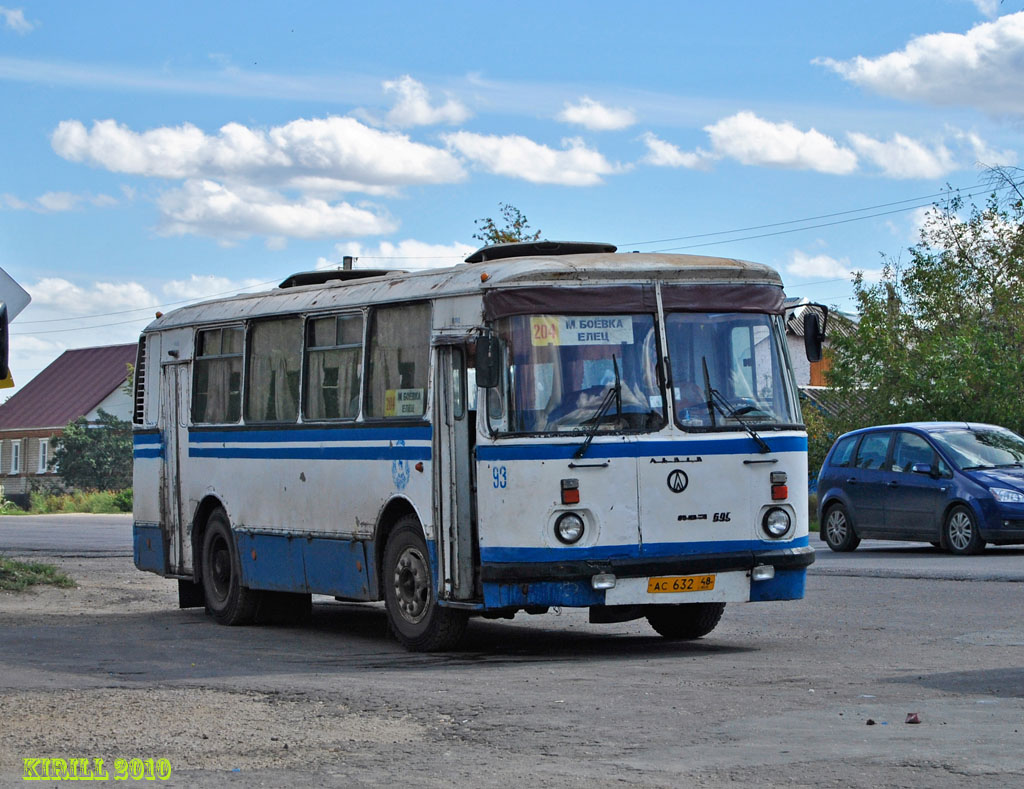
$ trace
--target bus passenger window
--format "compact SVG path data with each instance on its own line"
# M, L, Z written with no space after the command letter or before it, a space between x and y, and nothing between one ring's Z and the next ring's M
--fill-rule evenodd
M369 338L366 405L365 414L371 418L384 418L421 417L425 414L429 368L429 353L431 322L431 311L429 303L386 307L374 310Z
M241 412L242 342L243 335L241 326L203 330L198 331L192 398L192 419L194 423L234 423L239 421Z
M354 419L358 414L363 342L363 321L361 315L343 315L309 320L307 326L304 418L309 420L330 419Z
M298 415L299 374L301 360L301 320L297 318L252 323L248 353L248 374L246 396L245 417L247 422L296 422Z

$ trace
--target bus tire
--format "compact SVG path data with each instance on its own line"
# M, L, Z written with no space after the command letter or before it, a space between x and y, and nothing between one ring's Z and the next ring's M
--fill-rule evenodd
M242 585L240 561L236 544L224 509L218 507L209 515L203 539L201 558L201 574L207 614L220 624L229 625L251 624L259 607L260 593Z
M726 603L692 603L688 604L650 606L647 611L646 618L653 629L664 638L672 640L688 640L700 638L712 632L719 623L725 608Z
M400 519L387 541L384 554L382 575L385 603L390 630L398 641L411 651L442 651L455 647L465 632L468 617L466 612L439 606L436 600L429 554L418 520L411 514Z

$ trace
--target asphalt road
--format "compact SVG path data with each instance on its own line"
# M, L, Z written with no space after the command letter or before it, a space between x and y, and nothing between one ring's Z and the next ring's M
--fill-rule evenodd
M0 516L0 553L46 557L109 556L132 556L132 518L131 514L117 515L63 514L59 515L15 516Z
M175 766L171 784L195 786L382 786L400 783L427 786L703 786L1002 787L1024 784L1024 631L1019 548L995 548L978 557L953 558L927 546L866 542L852 555L820 551L803 601L728 606L719 629L700 641L673 643L657 638L643 621L591 626L579 610L500 622L472 621L464 648L447 654L410 655L387 636L383 609L318 599L308 626L217 627L199 610L176 610L173 582L133 571L128 556L57 558L81 587L0 599L0 782L20 783L20 757L45 754L165 756ZM54 528L95 545L101 541L87 519L40 529L56 540ZM0 520L0 551L33 525ZM130 522L96 520L96 530L130 540ZM921 724L905 724L908 713L916 713Z

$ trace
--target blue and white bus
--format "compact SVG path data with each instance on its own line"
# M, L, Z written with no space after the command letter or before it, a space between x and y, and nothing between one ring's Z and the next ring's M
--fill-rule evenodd
M619 253L608 243L532 242L483 247L455 267L414 273L356 270L305 272L272 290L188 306L158 317L141 336L135 382L135 566L178 580L180 606L202 606L221 624L241 624L260 619L264 610L297 617L310 611L311 594L385 603L390 630L410 650L436 650L454 647L472 616L502 617L584 606L595 624L644 618L665 638L699 638L717 626L726 603L802 599L808 564L807 439L785 337L782 283L775 269L743 261L684 255ZM819 354L824 327L808 315L807 354Z

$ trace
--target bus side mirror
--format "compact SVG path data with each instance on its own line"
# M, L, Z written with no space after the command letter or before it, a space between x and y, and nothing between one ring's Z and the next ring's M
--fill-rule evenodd
M7 305L0 301L0 379L4 379L8 377L9 373L9 330Z
M499 386L501 379L500 345L497 336L490 333L477 338L475 350L476 364L476 380L477 386L490 389Z
M803 318L805 351L807 359L811 362L817 362L821 360L823 349L823 341L825 337L823 326L819 322L819 318L817 312L807 312Z

